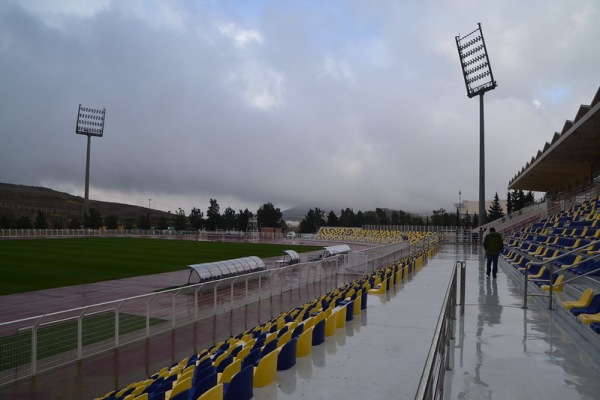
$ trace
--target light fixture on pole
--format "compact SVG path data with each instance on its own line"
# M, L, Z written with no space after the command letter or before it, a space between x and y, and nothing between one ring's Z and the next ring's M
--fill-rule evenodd
M484 139L484 106L483 97L485 92L495 89L497 84L494 79L486 48L480 23L478 23L478 28L474 31L461 38L457 35L455 38L460 60L468 98L479 95L480 99L480 161L479 184L479 217L478 222L480 227L485 224L485 162Z
M89 208L89 186L90 164L90 156L91 136L102 137L103 135L106 109L96 109L87 107L83 107L80 103L79 107L76 126L76 133L88 136L87 137L87 146L86 169L85 189L84 208L84 212L88 214Z

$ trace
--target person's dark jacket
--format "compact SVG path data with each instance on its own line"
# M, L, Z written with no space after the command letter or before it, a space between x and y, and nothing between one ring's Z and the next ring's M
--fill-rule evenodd
M503 240L501 236L498 232L494 231L488 234L484 239L483 246L486 251L486 255L493 256L498 256L504 248Z

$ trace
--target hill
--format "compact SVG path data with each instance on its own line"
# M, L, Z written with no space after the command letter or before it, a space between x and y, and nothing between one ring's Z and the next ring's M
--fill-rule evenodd
M82 221L84 198L42 187L30 186L0 183L0 217L16 219L25 216L33 222L41 209L45 214L51 228L59 224L67 228L72 220ZM167 220L171 219L171 213L126 204L98 201L90 199L90 208L98 209L103 216L116 215L122 225L135 225L141 216L150 213L152 219L157 219L163 214Z

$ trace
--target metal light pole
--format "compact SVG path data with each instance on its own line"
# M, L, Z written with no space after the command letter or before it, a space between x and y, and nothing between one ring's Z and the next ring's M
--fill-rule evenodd
M478 23L478 28L474 31L461 38L457 35L455 38L460 60L468 98L479 95L480 99L480 149L479 172L479 226L485 225L485 158L484 135L484 93L496 88L497 84L494 79L486 48L480 23Z
M103 110L86 107L84 107L80 104L79 106L76 127L76 133L88 136L87 137L87 146L86 169L85 188L84 209L84 213L89 213L89 186L90 164L90 160L91 136L103 137L106 108L101 109Z

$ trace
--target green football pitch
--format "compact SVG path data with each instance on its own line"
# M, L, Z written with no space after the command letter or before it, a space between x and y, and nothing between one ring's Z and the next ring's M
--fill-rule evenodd
M282 255L282 250L294 250L300 253L322 249L322 246L307 246L276 244L221 242L212 242L131 238L78 238L74 239L6 240L0 240L0 295L4 295L87 283L181 270L190 264L218 261L250 256L264 258Z

